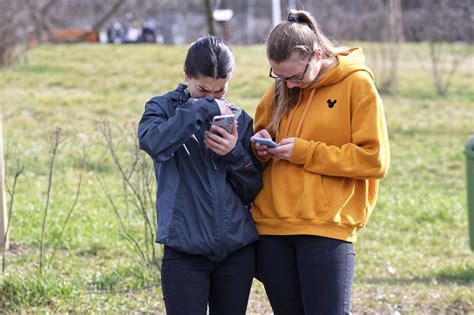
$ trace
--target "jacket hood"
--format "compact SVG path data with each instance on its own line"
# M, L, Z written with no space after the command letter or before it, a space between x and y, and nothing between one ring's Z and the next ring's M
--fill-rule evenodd
M312 85L311 87L318 87L327 85L331 85L339 82L346 78L349 75L357 71L364 71L370 74L370 75L374 81L374 75L365 64L365 57L360 47L354 47L340 53L336 56L338 63L335 67L330 70L326 74L322 79L322 80Z

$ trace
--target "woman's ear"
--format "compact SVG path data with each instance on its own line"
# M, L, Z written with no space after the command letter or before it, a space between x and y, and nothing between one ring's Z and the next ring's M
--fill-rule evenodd
M316 48L315 51L315 55L316 59L322 59L323 54L322 53L322 49L320 48Z

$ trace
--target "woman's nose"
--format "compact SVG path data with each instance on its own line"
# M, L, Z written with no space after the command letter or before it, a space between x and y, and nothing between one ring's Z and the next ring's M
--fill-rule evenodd
M219 95L218 94L220 93L208 92L204 94L204 97L210 97L219 98Z
M222 99L224 97L225 93L219 92L214 92L216 93L211 93L210 97L211 96L212 96L217 99Z

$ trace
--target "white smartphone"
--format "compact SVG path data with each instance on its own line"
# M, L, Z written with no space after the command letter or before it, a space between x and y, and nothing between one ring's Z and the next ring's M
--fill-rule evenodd
M224 115L214 116L212 120L212 124L220 127L227 131L228 133L232 133L232 126L235 120L235 115L231 114L227 115Z
M270 148L274 148L279 146L280 145L268 138L254 137L253 140L257 143L264 145L266 145Z

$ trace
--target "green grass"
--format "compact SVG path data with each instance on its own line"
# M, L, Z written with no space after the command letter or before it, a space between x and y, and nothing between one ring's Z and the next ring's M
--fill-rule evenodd
M121 159L130 159L132 141L124 132L133 132L149 97L171 90L183 79L182 68L186 47L146 46L59 45L38 47L28 52L25 63L0 71L0 104L3 108L4 134L8 151L6 171L10 185L15 169L15 159L19 158L25 169L19 178L10 229L11 249L6 255L7 265L5 274L0 276L0 309L4 312L82 312L91 313L163 312L158 264L145 264L125 239L113 210L102 189L99 178L106 183L118 206L129 234L144 242L143 220L124 193L120 176L107 151L103 137L97 128L104 119L112 123ZM418 314L423 313L474 313L474 256L469 247L463 146L469 135L474 133L474 56L467 58L454 76L450 92L444 97L438 97L432 83L427 47L421 44L406 44L401 51L397 86L392 94L383 96L389 131L392 159L389 175L382 181L378 203L366 228L360 233L356 248L356 272L353 290L352 313ZM267 74L264 46L234 47L237 65L228 95L229 100L244 107L253 115L259 100L271 82ZM50 258L54 247L58 247L55 259L45 273L38 274L40 233L47 187L49 135L56 125L61 126L66 138L56 162L51 202L45 236L46 262ZM57 239L74 198L81 162L81 149L84 145L88 150L80 197L61 240ZM262 286L254 282L248 313L263 314L271 312ZM369 63L377 48L371 45L366 50ZM424 52L425 59L418 58L414 50ZM161 248L156 245L157 255L161 256Z

